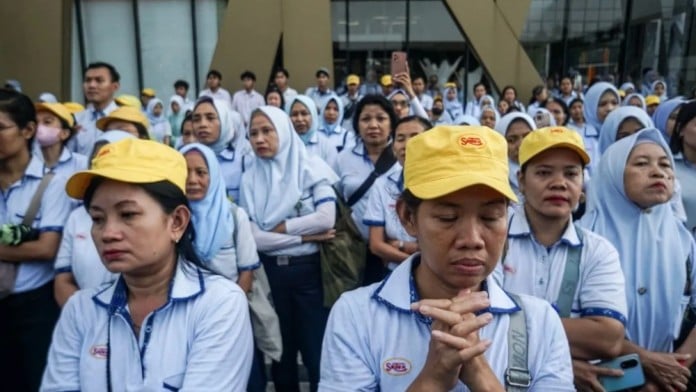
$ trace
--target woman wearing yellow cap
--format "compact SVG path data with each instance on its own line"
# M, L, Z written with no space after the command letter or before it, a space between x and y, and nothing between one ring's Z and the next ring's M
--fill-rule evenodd
M486 127L458 127L438 126L413 138L407 143L404 170L404 189L397 203L397 211L406 231L418 241L420 251L402 262L384 281L343 294L332 309L323 344L320 389L336 391L374 390L391 391L504 391L504 386L525 388L531 391L574 391L569 349L561 322L553 308L545 301L527 296L512 296L505 292L490 275L502 254L508 225L508 204L515 196L508 182L507 145L503 137Z
M215 274L204 266L193 246L194 230L185 193L187 173L186 161L180 153L158 142L127 139L104 146L92 161L92 169L72 175L66 186L68 195L83 200L92 220L92 237L103 263L110 272L121 274L113 284L76 293L66 303L55 331L42 384L42 390L78 390L113 391L138 390L212 390L245 391L251 363L252 337L246 297L240 288L225 278Z
M87 166L87 158L83 155L72 152L66 146L67 142L76 134L75 125L75 121L73 115L61 103L39 103L35 105L37 116L37 123L36 140L37 144L40 148L40 156L43 160L44 164L44 170L51 171L61 174L67 177L80 170L84 170Z

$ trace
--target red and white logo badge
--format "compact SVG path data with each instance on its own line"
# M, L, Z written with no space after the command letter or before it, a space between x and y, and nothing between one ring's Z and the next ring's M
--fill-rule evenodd
M106 345L95 345L90 348L90 356L91 354L94 358L101 359L106 359L108 355L108 349Z
M463 147L480 147L484 145L484 142L481 137L474 135L464 135L459 138L459 145Z
M412 370L412 365L410 361L404 358L391 358L384 361L383 366L383 371L388 374L394 376L400 376L408 374Z

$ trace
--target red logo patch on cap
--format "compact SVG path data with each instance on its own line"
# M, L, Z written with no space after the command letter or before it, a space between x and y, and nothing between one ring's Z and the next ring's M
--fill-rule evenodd
M561 133L565 133L565 130L562 128L552 128L550 131L550 133L560 134Z
M111 149L109 148L102 148L99 152L96 157L101 157L110 153L111 151Z
M461 136L459 139L459 145L465 147L469 146L474 147L480 147L484 145L483 141L480 137L476 136L468 135L464 135L466 136Z

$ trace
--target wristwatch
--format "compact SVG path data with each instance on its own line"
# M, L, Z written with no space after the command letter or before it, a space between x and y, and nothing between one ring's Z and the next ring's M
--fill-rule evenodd
M398 244L398 248L400 251L404 251L405 247L404 245L405 245L403 241L401 240L399 240Z

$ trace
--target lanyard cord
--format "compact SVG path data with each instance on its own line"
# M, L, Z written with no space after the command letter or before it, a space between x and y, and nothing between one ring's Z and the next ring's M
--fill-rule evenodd
M106 373L107 391L112 392L111 377L111 351L110 338L111 332L110 334L110 329L112 314L109 315L107 330L107 354L106 369Z

